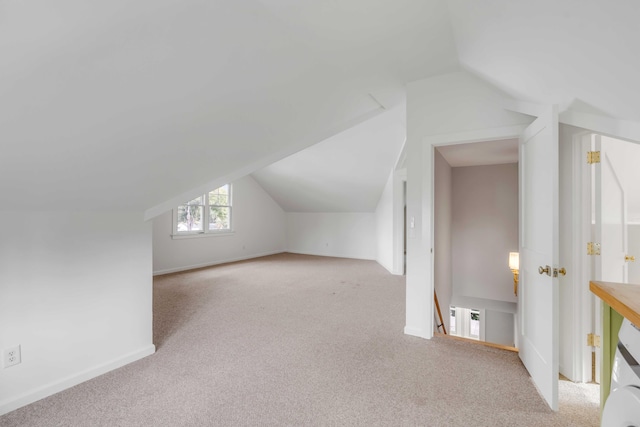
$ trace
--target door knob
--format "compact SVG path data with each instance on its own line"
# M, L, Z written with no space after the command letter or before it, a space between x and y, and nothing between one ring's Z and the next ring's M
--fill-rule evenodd
M626 255L625 258L625 262L635 262L635 256L630 255Z
M551 276L551 267L548 265L546 265L544 269L542 266L539 266L538 270L539 274L546 274L549 276Z
M566 276L566 269L564 268L559 268L561 269L554 268L553 271L553 277L558 277L558 275Z

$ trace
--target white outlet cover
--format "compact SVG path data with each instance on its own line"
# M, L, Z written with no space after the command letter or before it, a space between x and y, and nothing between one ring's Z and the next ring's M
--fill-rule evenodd
M8 348L3 350L3 363L4 369L21 363L21 354L20 345Z

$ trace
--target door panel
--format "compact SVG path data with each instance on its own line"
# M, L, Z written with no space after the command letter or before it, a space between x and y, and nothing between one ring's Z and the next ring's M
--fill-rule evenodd
M553 280L553 268L558 266L558 127L557 108L553 106L531 124L520 137L520 251L521 255L520 268L521 291L519 298L520 330L520 357L541 394L552 409L558 410L558 312L559 294L557 280ZM539 274L538 268L549 266L549 273Z

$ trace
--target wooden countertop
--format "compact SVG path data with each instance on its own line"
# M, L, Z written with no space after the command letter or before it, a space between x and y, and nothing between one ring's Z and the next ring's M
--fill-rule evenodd
M627 284L608 282L590 281L590 291L599 297L616 311L629 320L635 325L640 325L640 285L632 284Z

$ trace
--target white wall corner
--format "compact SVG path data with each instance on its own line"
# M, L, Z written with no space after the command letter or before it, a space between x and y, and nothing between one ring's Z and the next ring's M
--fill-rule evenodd
M202 268L210 267L218 265L241 261L284 253L287 251L283 250L268 251L259 253L253 253L248 255L224 258L209 262L182 266L155 271L153 272L153 276L157 276L162 275Z
M413 336L426 339L430 339L433 337L433 333L429 334L425 333L423 329L411 327L409 326L405 326L404 330L404 334L406 335Z
M348 120L322 132L312 135L305 139L284 149L275 152L234 171L227 173L199 186L149 208L144 213L145 222L161 215L182 203L208 191L230 182L236 181L249 175L254 172L318 143L328 138L353 127L385 112L386 111L383 107L379 107L352 119Z
M503 108L507 110L512 111L534 117L539 117L545 113L548 109L548 106L540 104L513 99L503 99Z

